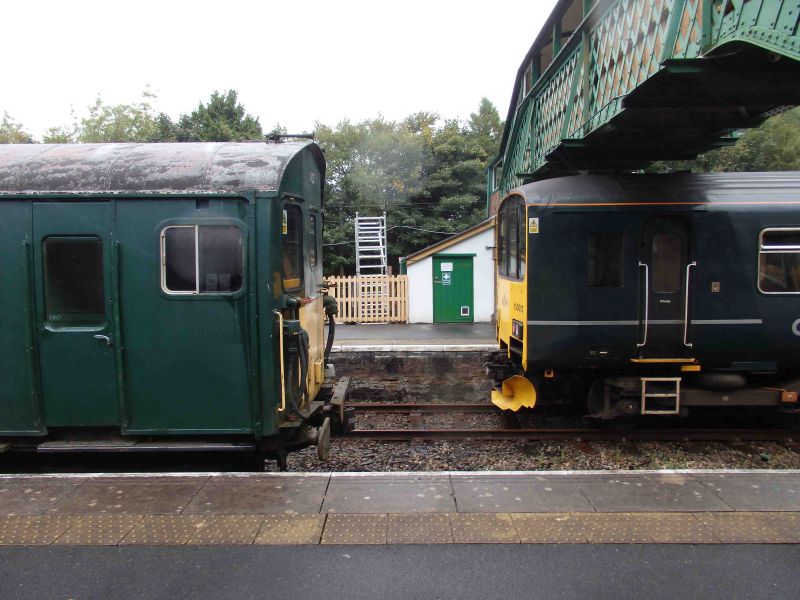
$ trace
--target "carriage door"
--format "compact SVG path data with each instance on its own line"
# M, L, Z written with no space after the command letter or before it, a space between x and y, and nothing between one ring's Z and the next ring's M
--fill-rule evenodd
M112 207L110 202L40 202L33 205L33 223L37 327L41 382L47 427L116 425L119 421L112 321L111 241Z
M685 343L687 320L687 277L691 277L690 252L690 227L685 219L664 217L647 220L644 227L639 261L640 277L640 322L638 346L641 358L684 358L690 348Z

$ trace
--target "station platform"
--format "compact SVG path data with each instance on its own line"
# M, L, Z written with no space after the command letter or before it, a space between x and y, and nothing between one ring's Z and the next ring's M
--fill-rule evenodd
M216 473L141 474L0 475L0 546L50 545L237 545L460 544L483 543L522 544L743 544L800 544L800 471L723 471L569 472L508 472L228 474Z
M355 325L337 324L332 352L372 351L423 352L450 351L486 351L496 349L495 323L479 323L395 324L359 324Z

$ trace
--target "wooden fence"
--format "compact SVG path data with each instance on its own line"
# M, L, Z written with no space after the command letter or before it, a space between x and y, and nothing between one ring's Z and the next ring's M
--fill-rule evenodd
M363 275L359 276L333 277L326 278L325 282L329 287L329 294L337 298L338 308L337 323L405 323L408 319L408 275Z

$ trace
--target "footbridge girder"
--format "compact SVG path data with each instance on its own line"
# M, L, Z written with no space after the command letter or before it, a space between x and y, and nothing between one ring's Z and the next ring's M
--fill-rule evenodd
M518 70L499 154L488 171L488 185L493 207L506 191L526 182L584 171L606 172L641 168L653 160L688 159L713 148L734 143L739 129L757 126L767 117L800 103L800 0L560 0Z

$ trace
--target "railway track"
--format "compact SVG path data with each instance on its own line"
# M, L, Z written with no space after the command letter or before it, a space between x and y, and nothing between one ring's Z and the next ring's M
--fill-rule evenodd
M588 442L593 441L627 441L632 442L655 441L716 441L736 444L754 441L768 441L779 442L796 449L800 449L800 432L777 428L717 428L695 427L645 428L622 431L609 429L580 427L542 427L532 428L507 426L515 416L504 413L491 404L483 403L472 404L464 403L437 404L431 403L399 403L364 402L360 403L347 403L347 408L356 413L364 415L393 413L408 415L408 428L375 428L350 429L341 432L340 437L354 439L392 441L423 440L511 440ZM500 416L506 426L491 428L460 427L458 415L483 414ZM454 427L442 428L432 428L425 426L425 416L429 414L452 414L455 418Z

